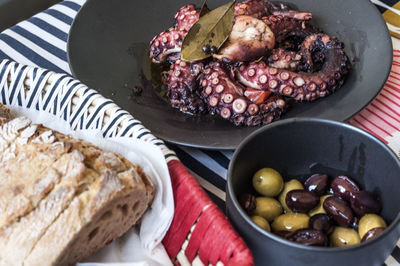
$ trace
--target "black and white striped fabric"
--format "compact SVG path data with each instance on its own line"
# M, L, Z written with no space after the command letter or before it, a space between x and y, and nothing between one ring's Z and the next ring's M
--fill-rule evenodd
M34 109L49 113L68 122L73 130L90 130L94 129L99 130L103 133L104 138L121 137L131 137L140 139L158 146L163 153L167 161L177 159L175 153L167 147L163 141L153 136L149 130L142 125L140 121L136 120L126 111L122 109L110 100L104 97L94 90L89 88L75 79L68 75L55 72L33 66L28 66L5 59L0 62L0 102L9 106L18 106L27 109Z
M66 49L69 29L73 20L80 8L86 0L66 0L6 30L0 34L0 59L10 59L23 65L36 66L53 71L60 74L57 80L72 88L59 93L59 97L49 95L40 100L36 99L34 104L51 112L56 112L68 97L64 94L73 92L74 88L84 86L69 76L71 73L68 65ZM224 209L226 177L227 168L234 151L212 151L167 144L169 148L173 150L181 161L198 180L215 202ZM110 136L114 134L125 135L131 135L138 132L135 136L139 138L150 138L163 149L167 159L174 158L175 154L165 147L163 142L155 138L145 129L137 132L137 126L141 127L141 123L119 108L106 126L110 126L105 135ZM100 124L102 115L106 109L113 105L112 101L106 99L101 105L97 104L98 112L92 117L85 116L84 106L89 106L85 99L92 102L98 93L86 87L82 90L86 96L77 106L82 106L82 115L79 110L75 112L76 117L64 117L75 128L84 128ZM21 66L14 65L8 61L3 61L0 70L7 69L17 79L22 79L17 75L23 75L27 71L34 70L16 69ZM400 265L400 250L397 246L392 254L386 261L385 265ZM123 124L127 127L115 134L115 124L119 123L121 119L128 119L129 123ZM0 81L3 82L9 74L0 72ZM19 97L17 93L13 101L18 101ZM47 72L45 71L39 75L46 77ZM50 85L56 87L60 84L50 83ZM34 77L38 77L37 73L31 73ZM8 91L13 92L11 85ZM5 99L1 94L0 100ZM15 81L12 86L17 86Z

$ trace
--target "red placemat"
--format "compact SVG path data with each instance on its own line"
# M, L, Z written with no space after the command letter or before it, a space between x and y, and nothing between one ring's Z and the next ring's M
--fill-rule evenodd
M397 142L400 142L400 50L393 50L393 65L387 81L382 90L379 94L364 110L348 121L350 124L368 131L380 139L394 149L396 152L400 146Z

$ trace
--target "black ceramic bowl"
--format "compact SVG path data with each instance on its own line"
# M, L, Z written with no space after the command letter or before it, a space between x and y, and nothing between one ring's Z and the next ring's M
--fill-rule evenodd
M227 207L228 217L241 235L245 240L253 254L257 265L381 265L390 254L400 236L400 194L397 190L400 186L400 163L395 154L383 143L375 137L364 131L343 123L326 120L303 118L295 118L276 122L258 130L246 138L238 147L233 156L228 171L227 194ZM291 242L263 230L253 223L250 218L238 203L237 196L246 192L254 192L252 185L252 177L255 172L263 167L271 167L280 172L286 181L295 177L302 182L313 173L325 173L333 177L340 175L347 175L356 181L362 189L370 191L380 196L383 207L381 215L388 223L388 227L381 235L374 239L354 246L336 248L330 247L311 247Z

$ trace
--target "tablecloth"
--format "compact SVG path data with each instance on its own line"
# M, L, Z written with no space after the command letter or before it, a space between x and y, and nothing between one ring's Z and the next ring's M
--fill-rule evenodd
M0 59L10 59L20 63L45 68L56 72L70 74L66 49L69 29L73 20L80 8L87 0L66 0L6 30L0 34ZM394 54L393 67L388 80L379 96L359 114L347 122L351 124L369 131L393 148L400 155L400 43L399 39L393 39ZM226 173L233 151L212 151L168 144L170 148L174 150L181 161L197 179L215 203L223 209L225 198ZM389 265L400 265L400 249L398 244L385 263ZM393 5L395 1L389 0L385 2ZM395 20L392 24L398 24Z

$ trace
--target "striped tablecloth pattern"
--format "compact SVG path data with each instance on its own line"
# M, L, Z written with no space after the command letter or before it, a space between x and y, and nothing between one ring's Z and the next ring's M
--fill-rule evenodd
M60 73L71 74L67 59L66 49L69 30L73 20L85 0L66 0L6 30L0 34L0 59L10 59L19 63L48 69ZM362 128L372 133L390 146L400 155L400 50L399 46L394 52L393 67L388 80L382 91L370 105L357 115L348 121L352 125ZM233 151L213 151L167 144L171 148L208 193L215 203L223 208L225 197L226 173ZM397 245L392 254L386 261L385 265L400 265L400 249Z

